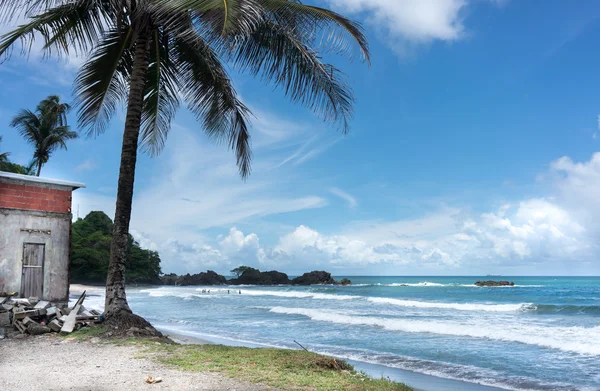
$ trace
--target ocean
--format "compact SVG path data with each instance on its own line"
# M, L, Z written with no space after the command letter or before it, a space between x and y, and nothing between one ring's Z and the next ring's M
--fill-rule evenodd
M267 287L242 286L198 287L151 287L127 289L131 308L163 331L234 344L298 349L296 341L312 351L347 359L372 373L417 382L412 385L429 391L417 377L394 375L394 371L427 375L509 390L600 391L600 277L351 277L353 286ZM515 287L477 287L472 284L479 279L500 279L514 281Z

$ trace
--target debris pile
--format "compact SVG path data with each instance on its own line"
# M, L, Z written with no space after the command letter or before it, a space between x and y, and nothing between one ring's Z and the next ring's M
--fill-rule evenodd
M9 327L11 326L22 334L38 335L53 332L68 334L82 327L93 325L102 321L102 317L101 313L93 309L88 311L83 305L86 295L85 290L75 304L70 308L62 308L50 302L33 297L27 298L16 298L16 293L9 293L1 292L0 301L0 339L4 327Z

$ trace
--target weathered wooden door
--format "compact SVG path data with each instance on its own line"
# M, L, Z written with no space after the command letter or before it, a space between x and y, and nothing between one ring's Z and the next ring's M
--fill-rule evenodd
M22 274L21 297L37 297L41 298L43 294L43 273L45 245L43 244L25 243L23 249L23 267Z

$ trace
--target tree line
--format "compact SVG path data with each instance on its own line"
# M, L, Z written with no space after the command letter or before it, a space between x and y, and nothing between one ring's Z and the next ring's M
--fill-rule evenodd
M112 238L113 222L106 214L100 211L92 211L85 218L76 220L72 225L72 252L70 268L71 282L78 283L105 283L110 259L110 249ZM160 259L158 252L141 248L138 242L129 234L126 256L126 279L129 284L155 284L160 283L160 276L161 272Z

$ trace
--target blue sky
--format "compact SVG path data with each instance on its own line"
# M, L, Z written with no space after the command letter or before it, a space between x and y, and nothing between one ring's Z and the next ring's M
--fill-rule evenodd
M600 9L596 1L586 1L432 0L314 0L364 23L372 50L372 65L337 57L329 59L345 71L358 99L349 136L323 123L302 107L288 103L283 93L248 76L232 73L237 89L256 116L253 125L254 174L244 183L237 174L234 157L224 146L210 144L191 115L183 109L175 119L165 150L158 158L140 157L138 165L131 232L145 246L160 251L164 272L195 273L209 268L223 273L240 263L294 274L318 268L340 275L563 274L599 275L600 203L600 158L599 149L600 79ZM123 119L120 112L104 135L72 141L67 152L59 150L42 170L42 176L86 182L87 188L74 192L73 209L82 216L92 210L103 210L113 216ZM25 164L33 151L7 124L19 108L31 107L51 93L71 102L71 83L82 58L43 62L35 51L28 60L16 56L0 65L0 135L4 137L0 151L10 151L12 160ZM77 127L74 112L70 124Z

